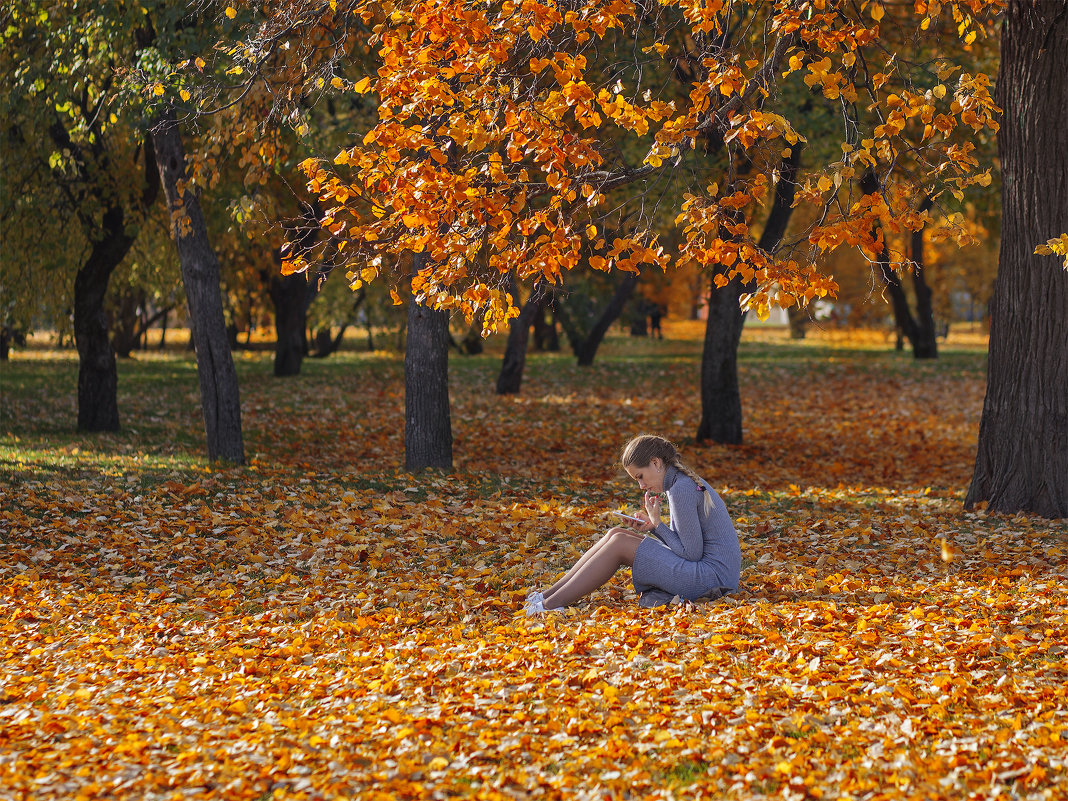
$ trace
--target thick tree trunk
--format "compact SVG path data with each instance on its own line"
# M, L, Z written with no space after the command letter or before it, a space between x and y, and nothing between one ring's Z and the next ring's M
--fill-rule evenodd
M109 206L103 214L101 236L93 245L88 258L76 275L74 290L74 336L79 355L78 399L78 429L85 431L117 431L120 426L117 402L117 378L116 355L109 338L105 299L111 274L126 256L135 239L126 233L124 212L120 204L116 203Z
M452 438L448 381L448 312L429 309L412 298L409 303L409 308L405 354L405 468L414 471L432 467L452 469ZM426 255L416 254L413 270L418 272Z
M278 274L272 275L270 282L270 293L275 313L276 343L274 365L274 376L279 377L299 375L303 359L308 351L306 333L308 308L318 292L316 279L310 280L304 273L285 276Z
M220 291L220 265L208 239L207 229L197 194L188 188L179 191L179 183L186 179L185 157L179 129L172 112L168 112L152 131L160 175L172 221L172 235L176 244L187 300L191 332L196 353L209 460L243 463L245 459L241 426L241 415L238 383L227 332Z
M708 312L701 368L701 392L702 414L696 435L697 442L710 441L729 444L740 444L743 438L742 413L737 366L738 347L745 316L739 305L740 296L746 289L745 283L736 276L724 287L711 289L708 302Z
M997 142L1002 172L1002 233L999 267L992 299L987 391L980 426L976 464L965 507L987 500L991 510L1008 513L1024 511L1050 518L1068 518L1068 274L1055 257L1034 255L1035 247L1068 230L1068 54L1068 1L1011 0L1003 20L997 102L1004 111Z
M745 316L739 305L741 294L752 289L736 276L724 287L716 288L713 282L710 292L701 370L701 395L702 415L696 434L697 442L711 441L728 444L737 444L743 441L742 411L737 366L738 347ZM783 160L771 210L758 244L763 251L772 252L778 247L786 231L793 209L792 205L796 187L796 177L802 149L800 144L792 146L790 155Z
M521 309L519 315L510 322L509 334L496 387L497 394L518 394L521 386L531 325L541 306L544 295L540 284L531 294ZM520 301L518 283L513 272L510 278L509 291L514 305Z
M914 359L933 359L938 357L937 334L934 320L931 289L926 281L923 246L925 229L912 232L911 241L911 258L914 263L913 270L913 285L916 297L916 317L914 335L912 340ZM927 197L917 210L921 213L929 211L933 204L933 200Z
M787 310L788 316L788 323L790 338L798 340L805 338L810 320L808 311L804 308L793 306Z

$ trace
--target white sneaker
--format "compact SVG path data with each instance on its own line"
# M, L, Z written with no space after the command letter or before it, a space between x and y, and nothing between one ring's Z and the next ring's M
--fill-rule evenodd
M545 613L544 600L541 593L534 593L532 598L528 600L524 611L527 617Z

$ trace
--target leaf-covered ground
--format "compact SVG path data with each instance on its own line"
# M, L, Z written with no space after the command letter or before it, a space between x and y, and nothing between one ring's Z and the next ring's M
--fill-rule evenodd
M578 369L567 356L531 356L522 396L501 399L492 392L500 351L451 363L457 472L412 477L403 471L401 360L381 352L307 361L301 378L274 380L267 354L239 355L249 466L217 470L204 465L195 368L185 355L144 356L120 366L122 433L93 437L72 432L76 363L68 353L29 352L0 368L0 799L542 798L1064 798L1068 792L1068 523L963 511L984 388L982 348L951 345L937 364L918 364L878 342L790 342L770 334L745 334L742 367L747 445L695 447L699 329L677 325L663 342L610 340L592 369ZM579 607L540 620L517 616L527 590L549 582L605 529L607 511L637 504L639 495L612 462L623 440L642 429L672 436L728 503L743 542L743 592L714 604L640 610L625 572Z

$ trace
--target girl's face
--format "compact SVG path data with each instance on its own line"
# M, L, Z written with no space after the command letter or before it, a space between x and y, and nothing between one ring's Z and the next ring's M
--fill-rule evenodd
M657 493L663 492L663 483L666 470L664 463L659 457L654 457L647 466L641 467L633 465L626 467L626 471L638 484L643 491Z

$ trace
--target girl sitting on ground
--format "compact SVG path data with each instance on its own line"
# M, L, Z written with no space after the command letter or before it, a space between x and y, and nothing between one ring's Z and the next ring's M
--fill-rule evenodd
M526 614L531 615L569 605L608 582L620 566L629 565L641 607L664 606L677 595L684 599L715 598L738 589L741 557L738 537L724 504L715 491L690 468L684 465L675 446L661 436L642 434L629 441L622 451L620 463L644 492L644 507L633 526L641 534L623 527L612 527L560 580L542 592L532 592L527 599ZM661 522L661 495L667 496L671 524Z

